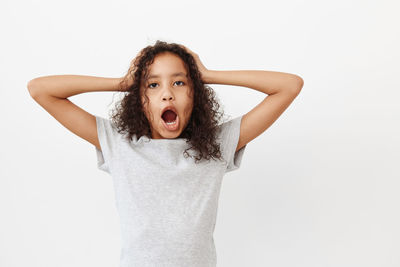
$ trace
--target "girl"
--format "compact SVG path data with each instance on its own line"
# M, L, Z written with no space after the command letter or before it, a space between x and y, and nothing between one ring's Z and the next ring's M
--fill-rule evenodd
M213 236L216 219L220 186L224 174L239 168L247 144L266 130L284 111L299 93L304 83L299 76L287 73L267 71L219 71L206 69L198 55L183 45L158 41L154 45L145 47L134 59L126 75L121 78L108 78L73 75L58 75L35 78L28 83L29 92L33 99L69 130L94 145L97 158L98 168L110 174L115 188L116 204L121 223L122 245L120 267L144 266L199 267L216 266L217 260ZM205 84L225 84L252 88L268 95L264 100L247 113L223 123L219 123L222 115L213 90ZM68 97L82 93L97 91L123 91L125 95L117 106L111 120L90 114L71 102Z

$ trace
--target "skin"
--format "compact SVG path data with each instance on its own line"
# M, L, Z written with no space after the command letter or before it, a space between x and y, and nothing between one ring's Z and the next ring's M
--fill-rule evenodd
M303 87L304 81L300 76L288 73L273 71L249 70L222 71L216 70L208 70L202 63L198 55L187 47L181 46L193 55L204 83L209 84L220 84L247 87L268 94L265 98L248 112L243 115L240 126L240 135L236 151L240 149L262 133L272 125L298 95ZM29 81L27 85L30 95L39 104L67 129L101 149L98 138L95 116L71 102L68 97L86 92L107 91L119 91L121 79L78 75L53 75L35 78ZM175 84L170 74L178 70L186 70L181 60L175 56L159 54L152 66L152 72L160 71L162 75L159 79L155 89L147 90L151 102L146 110L155 114L155 118L151 125L153 133L153 138L176 138L187 125L191 113L189 92L192 87L188 87L187 83L181 88L181 83ZM178 130L172 133L161 127L161 111L168 103L174 104L177 109L182 122ZM163 60L169 56L170 60Z
M193 88L189 77L185 76L189 74L183 61L179 56L169 52L164 52L156 56L153 62L149 67L149 80L143 79L141 87L142 97L141 97L145 115L149 121L152 134L152 139L168 139L177 138L183 131L186 127L190 119L193 108ZM171 104L176 108L179 119L179 126L177 130L171 131L165 128L162 117L161 117L163 108ZM186 75L174 76L171 74L182 72ZM150 78L153 75L159 75L159 77ZM148 102L144 95L145 93L148 98Z

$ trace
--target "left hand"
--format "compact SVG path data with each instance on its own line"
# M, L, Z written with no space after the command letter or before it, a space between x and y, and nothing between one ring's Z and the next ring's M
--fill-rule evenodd
M205 84L206 82L205 78L206 80L207 74L211 71L204 66L199 57L197 53L194 52L185 46L183 45L179 45L182 47L189 53L194 57L196 64L201 74L202 79Z

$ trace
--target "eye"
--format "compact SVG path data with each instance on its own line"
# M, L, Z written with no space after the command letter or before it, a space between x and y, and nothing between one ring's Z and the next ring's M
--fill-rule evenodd
M150 88L154 88L152 87L151 86L151 85L156 84L158 83L151 83L147 86Z
M182 81L178 81L176 82L181 82L183 86L185 83Z

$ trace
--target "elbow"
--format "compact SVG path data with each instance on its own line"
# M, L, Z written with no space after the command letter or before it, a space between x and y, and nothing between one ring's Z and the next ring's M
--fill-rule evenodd
M33 79L29 81L28 80L27 87L28 91L31 97L34 98L37 96L38 92L38 86L37 82L38 84L37 78L35 78Z
M299 83L299 89L301 90L303 88L304 84L304 80L299 76L298 75Z
M32 91L31 90L33 87L34 79L30 80L29 80L27 84L27 87L28 91Z
M295 86L297 90L301 90L304 85L304 81L300 76L296 75L295 74L296 85L297 86Z
M293 92L297 95L299 94L304 85L304 81L300 76L296 75L295 74L294 81L294 85L292 87Z

